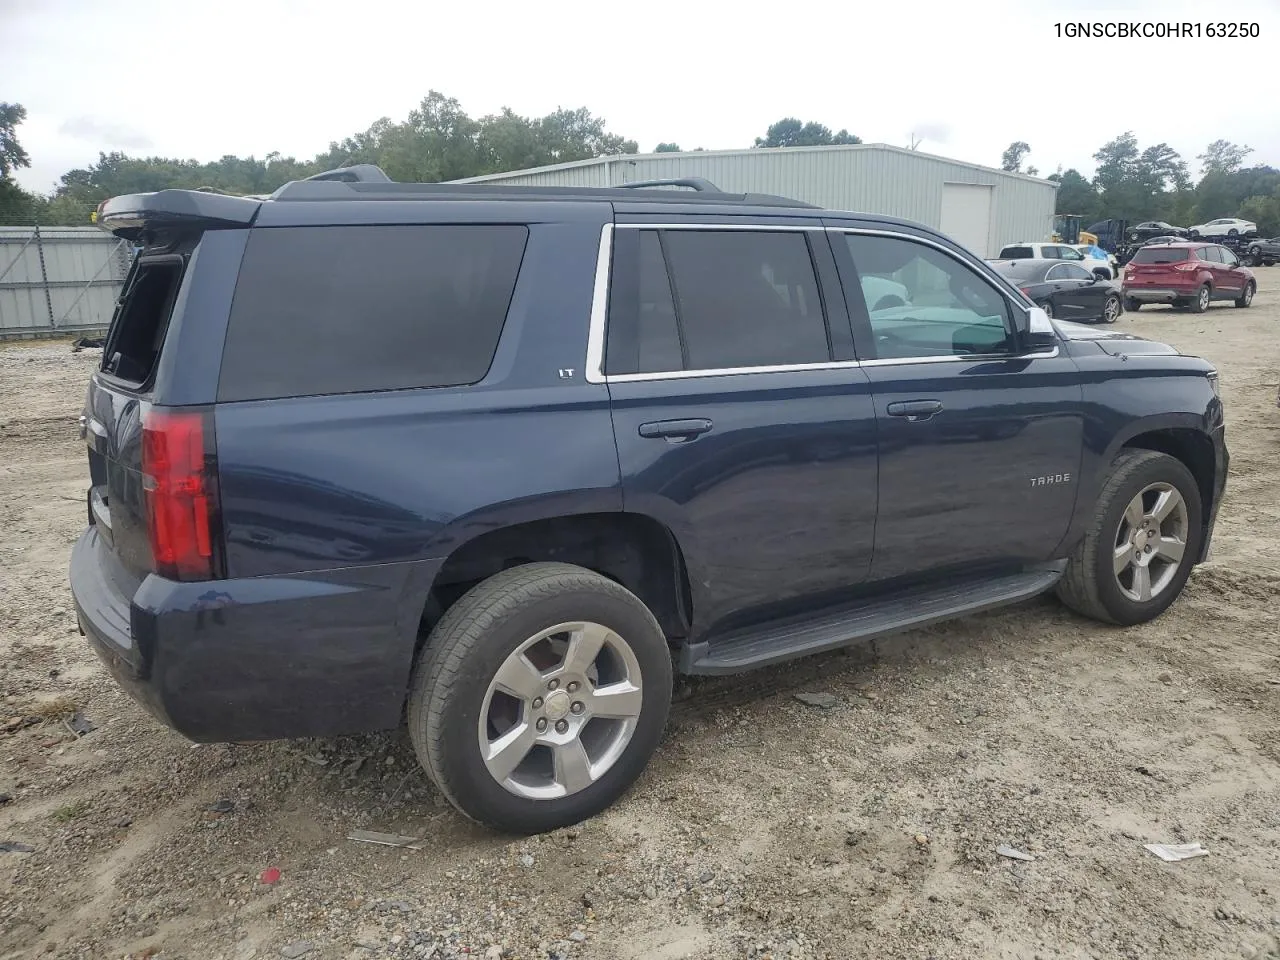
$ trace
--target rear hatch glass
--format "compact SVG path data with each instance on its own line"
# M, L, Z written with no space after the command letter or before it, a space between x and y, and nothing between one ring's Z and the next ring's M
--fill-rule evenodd
M87 397L85 431L91 479L89 516L107 547L114 553L123 574L139 579L153 568L142 477L143 410L151 398L155 372L190 258L199 240L198 235L139 250L123 288L105 341L101 367L91 378Z
M1178 263L1190 259L1190 253L1187 249L1179 248L1169 248L1149 247L1138 250L1134 255L1131 262L1137 265L1153 265Z

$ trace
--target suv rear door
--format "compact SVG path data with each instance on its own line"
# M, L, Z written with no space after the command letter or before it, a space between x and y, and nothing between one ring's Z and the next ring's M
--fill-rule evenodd
M691 215L654 222L620 213L613 231L613 270L602 364L610 394L626 510L654 515L676 533L690 567L696 632L714 626L725 614L834 591L865 579L871 563L877 494L875 418L866 375L854 360L851 334L831 254L819 220L783 216L755 224ZM877 299L894 296L894 284L875 289Z
M972 573L976 564L1037 562L1050 559L1067 530L1075 503L1083 433L1081 382L1073 361L1056 350L1023 356L1014 335L1014 310L1027 310L963 253L928 236L887 231L882 225L833 223L830 238L843 284L858 350L874 396L880 451L880 491L871 579L878 580L952 569ZM908 304L885 309L861 296L866 275L894 280L908 288Z

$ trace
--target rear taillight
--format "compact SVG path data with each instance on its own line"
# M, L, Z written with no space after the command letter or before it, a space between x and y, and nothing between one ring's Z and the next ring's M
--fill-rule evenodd
M1196 272L1199 268L1199 262L1182 262L1174 265L1174 269L1181 272Z
M192 581L214 579L218 575L216 474L213 453L213 426L211 416L206 412L149 408L143 415L142 471L155 573L170 579Z

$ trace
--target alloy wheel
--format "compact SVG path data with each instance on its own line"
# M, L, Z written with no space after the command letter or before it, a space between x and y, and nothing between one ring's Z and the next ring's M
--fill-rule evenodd
M1128 599L1138 602L1147 602L1160 595L1176 577L1185 553L1189 531L1189 516L1186 502L1177 489L1168 483L1158 482L1147 486L1132 499L1126 508L1115 536L1113 568L1119 589Z
M553 799L573 795L593 785L618 762L635 732L643 704L643 685L638 658L625 639L606 626L589 621L557 624L528 638L506 657L491 681L483 701L478 726L479 751L491 776L509 792L529 799Z
M1109 296L1106 301L1104 307L1104 320L1109 323L1114 322L1120 314L1120 301L1118 297L1113 296Z

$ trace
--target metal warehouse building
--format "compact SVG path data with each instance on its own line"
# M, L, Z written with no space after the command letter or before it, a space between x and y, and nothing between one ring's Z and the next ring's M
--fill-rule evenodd
M774 148L610 156L474 178L463 182L500 182L516 185L576 186L614 186L640 180L701 177L732 193L756 192L782 195L832 209L883 214L912 220L937 228L984 257L994 256L1005 244L1045 239L1051 228L1057 186L1053 182L929 155L883 144Z

